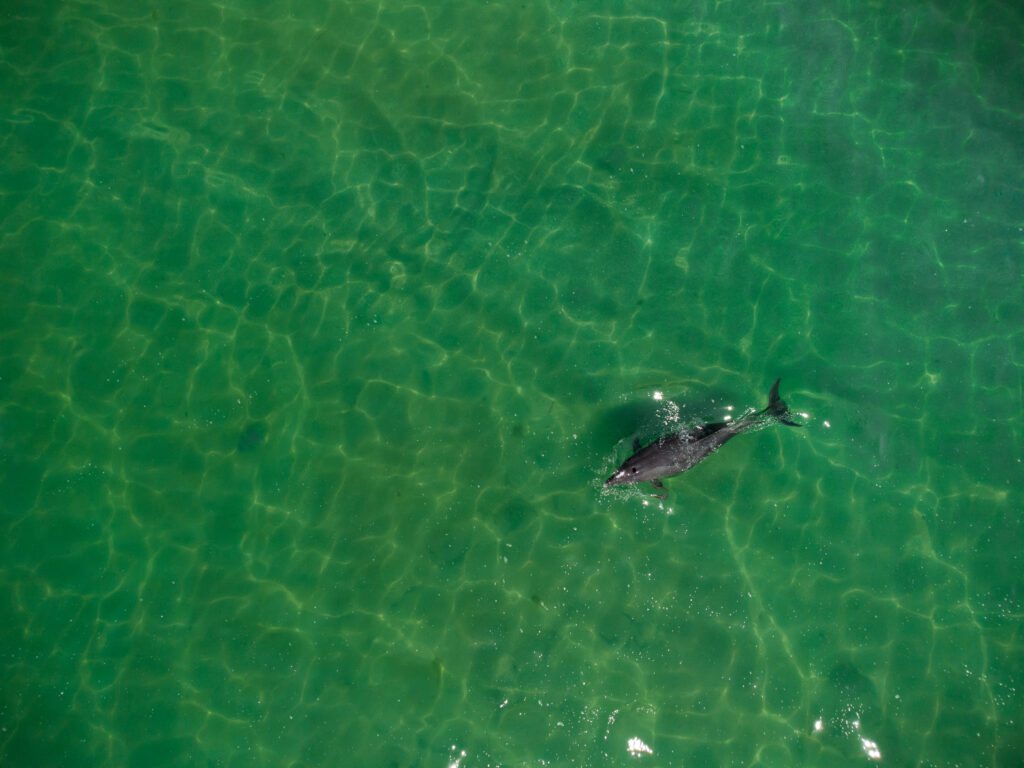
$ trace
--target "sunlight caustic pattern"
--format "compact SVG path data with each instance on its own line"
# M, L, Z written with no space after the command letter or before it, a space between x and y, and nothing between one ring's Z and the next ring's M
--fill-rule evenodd
M1021 752L1021 596L1022 189L1016 157L1022 126L1019 14L996 4L884 9L853 3L591 5L256 2L16 4L0 18L0 291L0 607L3 680L0 761L14 765L329 765L442 766L549 765L1018 765ZM753 431L668 485L664 503L600 484L639 437L744 412L778 376L806 429Z

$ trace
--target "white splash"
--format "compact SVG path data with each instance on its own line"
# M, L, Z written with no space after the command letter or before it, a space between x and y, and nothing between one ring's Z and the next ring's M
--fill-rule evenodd
M627 749L630 755L638 758L645 754L653 754L653 750L638 737L629 738Z
M860 736L860 740L863 748L869 759L876 760L880 760L882 756L880 751L876 742Z
M466 757L466 750L459 750L459 755L454 761L449 764L448 768L460 768L462 760ZM456 745L452 745L451 750L454 755L457 749Z

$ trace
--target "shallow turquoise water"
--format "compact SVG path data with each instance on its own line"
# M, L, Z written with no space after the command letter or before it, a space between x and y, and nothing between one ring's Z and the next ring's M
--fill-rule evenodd
M1010 4L723 3L493 4L307 3L13 2L0 13L0 526L0 763L15 766L367 765L790 766L1018 766L1024 758L1022 544L1024 138L1023 16ZM633 488L604 491L600 482L628 453L632 438L761 406L774 378L807 427L748 433L669 486L664 504Z

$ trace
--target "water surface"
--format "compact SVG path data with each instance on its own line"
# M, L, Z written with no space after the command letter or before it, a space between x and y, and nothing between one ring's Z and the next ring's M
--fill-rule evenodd
M14 2L0 17L0 454L1 762L13 766L614 766L1018 766L1022 760L1022 405L1024 348L1021 12L1009 4L723 3L446 3ZM747 433L669 486L664 504L633 488L602 490L601 481L627 455L633 438L762 406L773 379L807 426Z

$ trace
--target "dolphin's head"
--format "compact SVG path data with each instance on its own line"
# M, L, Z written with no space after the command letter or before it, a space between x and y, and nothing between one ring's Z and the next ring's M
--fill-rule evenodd
M641 469L636 463L632 463L627 461L604 482L604 487L610 487L622 484L641 482L649 478L642 477Z

